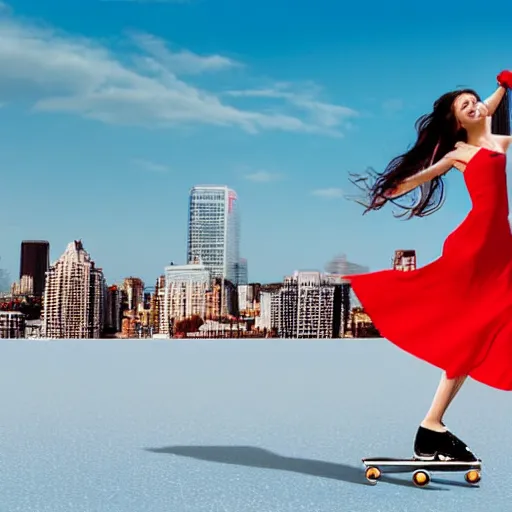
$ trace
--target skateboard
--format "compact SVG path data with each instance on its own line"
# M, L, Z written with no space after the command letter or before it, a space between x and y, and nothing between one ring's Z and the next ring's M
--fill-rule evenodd
M362 461L366 468L365 475L368 481L374 485L381 477L383 473L404 473L413 472L412 479L413 483L419 487L424 487L430 483L431 479L430 472L465 472L465 479L468 484L476 485L481 479L481 460L469 462L452 460L448 461L430 460L421 460L413 458L406 459L392 458L364 458Z

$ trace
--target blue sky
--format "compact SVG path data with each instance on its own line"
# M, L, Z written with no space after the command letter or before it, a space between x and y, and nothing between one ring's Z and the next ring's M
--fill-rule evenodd
M352 192L347 173L364 171L369 165L379 170L414 141L414 120L429 109L437 96L456 87L471 86L485 96L494 90L496 73L512 66L509 37L512 4L494 1L491 10L472 2L449 4L435 0L429 3L302 1L281 0L239 1L230 0L136 1L20 0L0 6L0 173L4 223L0 227L0 263L15 279L19 271L19 246L22 239L48 239L51 244L51 260L58 258L69 241L79 237L111 282L136 274L151 284L170 261L185 263L188 190L195 184L227 184L238 192L242 226L241 255L249 260L249 279L256 281L275 281L297 269L321 269L335 254L346 253L350 260L378 269L388 267L395 248L416 248L421 265L438 257L444 239L466 215L470 205L461 175L454 170L447 179L448 198L443 209L430 217L406 222L394 219L390 208L362 217L362 207L342 197Z

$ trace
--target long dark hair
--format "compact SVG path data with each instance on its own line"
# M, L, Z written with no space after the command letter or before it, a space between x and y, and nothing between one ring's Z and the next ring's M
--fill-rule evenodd
M386 199L384 195L395 188L402 181L443 158L446 154L454 149L455 144L459 141L467 142L467 133L465 129L459 128L453 109L453 102L460 95L464 93L472 94L481 102L479 95L473 89L462 89L446 93L434 102L432 113L421 116L416 122L417 139L414 145L405 153L396 157L390 162L382 173L370 169L366 176L354 175L350 181L367 194L368 202L357 201L366 207L364 213L382 208L388 200L406 211L396 216L411 218L415 216L422 217L433 213L441 207L445 200L443 176L439 176L420 186L414 192L420 196L409 206L401 204L396 200L403 198ZM508 89L492 117L492 133L504 135L510 135L510 103ZM370 179L373 183L369 184Z

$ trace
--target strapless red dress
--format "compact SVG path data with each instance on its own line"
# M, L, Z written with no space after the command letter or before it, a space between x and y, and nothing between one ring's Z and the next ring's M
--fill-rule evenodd
M466 375L489 386L504 390L512 390L512 237L509 219L505 154L481 148L467 164L463 177L473 205L466 219L446 238L441 256L430 264L412 271L386 270L350 276L346 276L365 310L382 336L403 350L445 371L448 378Z

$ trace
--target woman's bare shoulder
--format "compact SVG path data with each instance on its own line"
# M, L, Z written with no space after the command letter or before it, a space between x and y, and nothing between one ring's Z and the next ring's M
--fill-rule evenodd
M471 145L460 141L455 144L455 148L445 156L453 161L453 167L462 172L464 172L469 162L476 154L480 148Z

